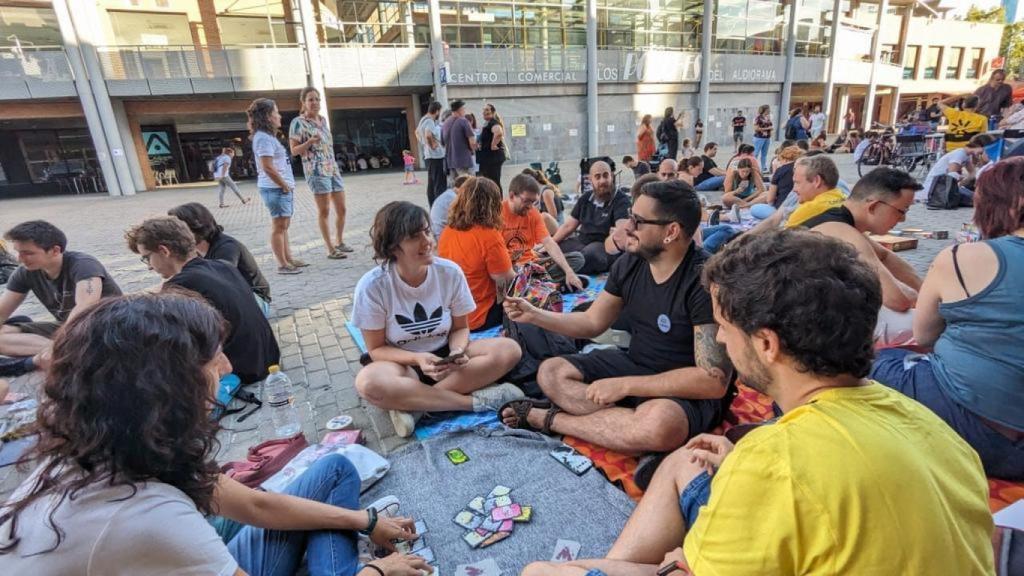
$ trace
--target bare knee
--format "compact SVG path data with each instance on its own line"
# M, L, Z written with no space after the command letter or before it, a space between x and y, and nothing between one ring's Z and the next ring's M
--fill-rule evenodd
M669 452L678 449L685 443L687 431L674 420L659 414L645 414L637 411L635 425L630 427L634 443L638 449L647 452Z
M547 396L557 392L560 384L567 379L576 378L580 376L578 370L568 361L563 358L557 357L546 359L542 362L538 370L537 378L538 384Z
M382 371L371 364L364 367L356 374L355 385L358 395L373 404L378 405L387 399L387 381L390 379Z
M522 351L520 345L516 341L509 338L499 338L494 345L494 349L492 353L494 362L503 369L502 372L506 372L516 365L522 357Z

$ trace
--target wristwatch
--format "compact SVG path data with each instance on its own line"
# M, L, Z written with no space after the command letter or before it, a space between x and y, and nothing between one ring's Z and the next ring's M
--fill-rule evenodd
M359 533L367 536L371 535L375 528L378 521L378 513L376 509L372 507L366 509L369 521L367 528L358 531Z

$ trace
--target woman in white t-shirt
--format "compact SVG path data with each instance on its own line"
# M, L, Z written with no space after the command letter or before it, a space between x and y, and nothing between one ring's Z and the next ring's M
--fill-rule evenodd
M249 128L258 174L257 188L272 219L271 248L278 265L278 274L299 274L299 268L309 265L304 262L292 257L288 230L294 210L294 198L295 182L290 163L290 155L277 137L281 124L281 116L274 101L266 98L258 98L252 102L247 111Z
M382 263L366 273L356 286L352 322L360 329L368 351L361 360L364 367L357 375L355 385L360 395L372 404L389 411L397 433L405 438L413 433L418 413L436 411L478 411L496 410L506 402L523 397L523 393L511 384L491 385L518 362L522 353L517 342L507 338L487 338L470 341L469 315L476 307L464 273L454 262L434 256L435 246L428 215L424 209L410 202L396 201L384 206L376 215L370 233L376 260Z
M41 464L0 510L0 574L43 576L83 575L141 576L173 574L244 575L294 574L305 557L311 575L405 576L429 569L422 557L395 554L360 565L356 532L361 531L376 545L393 549L392 541L414 539L412 520L390 515L394 502L378 516L376 508L359 508L360 477L354 466L340 454L324 456L288 485L283 494L257 491L219 473L216 458L218 425L209 415L219 378L232 370L221 349L224 328L222 316L204 301L179 294L138 294L106 299L69 320L53 344L52 364L43 385L38 421L39 441L30 456ZM217 528L203 516L217 514Z

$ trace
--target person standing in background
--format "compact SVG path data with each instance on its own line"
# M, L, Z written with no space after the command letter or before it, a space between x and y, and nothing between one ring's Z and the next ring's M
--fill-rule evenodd
M848 132L856 129L856 115L853 109L849 108L844 118L844 122L845 130Z
M230 187L233 192L241 201L243 205L247 203L249 199L242 196L237 185L230 176L230 168L234 154L234 149L230 147L224 147L221 154L214 160L214 179L218 182L219 188L219 207L223 208L228 206L224 202L225 187Z
M465 104L462 100L456 100L451 103L451 114L442 126L442 142L445 148L445 159L452 178L464 175L473 175L474 153L477 146L476 137L469 121L466 117Z
M471 127L474 139L474 153L472 156L472 174L479 174L480 167L476 157L475 151L480 150L480 143L481 131L474 113L467 113L466 118Z
M289 131L290 153L301 157L308 187L314 195L318 213L318 224L329 259L344 259L352 250L343 241L346 213L344 185L334 156L333 141L326 119L320 115L321 105L321 96L317 88L307 87L300 92L300 114L291 123ZM334 205L337 244L333 243L328 221L331 205Z
M701 119L698 117L695 122L694 129L694 139L693 148L696 150L700 149L700 145L701 143L704 130L704 125Z
M667 151L664 157L675 160L677 157L679 140L678 133L678 121L674 114L674 107L667 107L664 112L664 117L657 130L657 136L658 142L666 147Z
M483 108L483 116L486 123L481 130L479 140L479 148L476 153L476 157L479 168L479 175L488 178L498 185L499 191L502 191L501 178L502 165L506 159L506 149L507 145L505 139L504 125L493 104L486 104Z
M747 121L741 110L737 110L736 115L732 120L734 151L738 153L740 146L743 142L745 127Z
M1003 69L992 70L989 81L974 92L979 100L976 112L988 117L988 130L995 130L1003 116L1005 111L1013 105L1012 96L1013 90L1011 86L1005 83L1006 73Z
M641 162L649 162L652 158L656 150L654 131L652 124L652 116L649 114L645 114L642 119L637 134L637 159Z
M816 138L818 135L823 134L827 135L826 129L827 115L822 110L821 105L814 105L813 112L810 117L810 124L811 122L810 133L811 137Z
M438 120L442 107L439 102L434 101L429 105L427 113L421 120L417 129L417 137L421 145L422 157L426 163L428 172L427 183L427 191L428 205L432 206L437 197L447 189L447 178L444 167L445 149L441 142L441 124Z
M753 137L753 142L755 149L754 153L763 171L768 167L767 157L772 135L773 124L769 106L765 104L759 107L758 114L755 119Z

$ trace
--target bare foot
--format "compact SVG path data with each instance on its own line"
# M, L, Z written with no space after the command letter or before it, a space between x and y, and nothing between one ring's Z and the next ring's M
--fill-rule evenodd
M527 424L533 428L538 429L543 427L547 409L536 408L532 408L528 411L527 418ZM503 423L511 427L518 422L514 411L510 408L506 408L501 415Z

